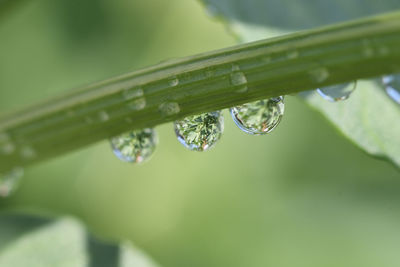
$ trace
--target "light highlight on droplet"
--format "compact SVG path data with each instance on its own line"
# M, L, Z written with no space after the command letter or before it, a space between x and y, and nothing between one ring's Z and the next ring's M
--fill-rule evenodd
M16 167L9 172L3 175L0 175L0 197L7 197L11 195L11 194L15 192L23 175L24 171L22 167Z
M331 102L335 102L342 101L348 99L352 92L356 89L356 85L357 85L356 81L353 81L353 82L324 87L317 89L317 92L325 99Z
M385 88L385 90L388 96L393 100L399 104L400 104L400 74L394 74L392 75L384 76L382 79L383 84Z
M114 154L121 160L126 162L135 163L141 163L147 161L151 157L155 150L156 146L158 142L158 138L156 133L154 129L148 128L143 129L131 131L115 137L111 138L110 141Z
M257 135L261 135L269 133L274 130L281 120L283 116L284 112L284 97L279 97L256 101L233 107L230 110L231 115L236 125L243 131L250 134Z
M176 135L180 143L184 145L187 148L194 151L205 151L209 149L214 146L221 137L224 129L224 122L222 113L219 110L214 112L204 113L203 114L190 116L180 120L174 122L174 127Z

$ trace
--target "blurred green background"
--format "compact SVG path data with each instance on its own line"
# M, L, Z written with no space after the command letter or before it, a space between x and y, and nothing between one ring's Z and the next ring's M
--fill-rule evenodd
M0 201L0 209L52 214L72 214L82 219L98 236L114 240L130 239L162 266L171 267L220 266L398 266L400 259L398 251L400 244L400 172L388 163L369 157L342 137L318 114L312 111L298 98L288 96L286 100L285 116L279 127L268 136L250 136L239 131L225 111L225 134L214 149L205 153L190 152L177 142L171 123L157 127L161 143L151 161L139 167L121 162L113 155L107 141L27 169L19 191L10 199ZM121 0L59 0L21 1L0 14L0 112L7 112L58 94L69 89L166 60L233 45L235 41L218 22L211 20L198 2L193 0L153 0L143 1Z

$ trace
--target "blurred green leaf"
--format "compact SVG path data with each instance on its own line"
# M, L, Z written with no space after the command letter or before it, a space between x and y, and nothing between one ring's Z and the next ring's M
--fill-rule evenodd
M10 266L17 267L22 266L37 267L55 267L59 266L88 267L152 267L157 266L143 254L128 243L119 245L109 244L101 242L88 234L82 224L76 220L71 218L64 218L55 220L33 217L25 215L0 215L0 266Z
M231 31L244 43L282 34L295 30L310 28L396 9L400 8L400 2L392 0L374 1L343 0L335 1L288 0L280 1L265 1L251 0L246 2L237 0L203 0L211 14L224 20L228 25ZM372 155L389 159L400 167L400 144L398 137L400 130L400 125L392 122L400 120L400 107L388 97L376 82L363 81L358 83L357 91L348 100L341 103L330 103L318 96L312 91L302 95L311 106L322 113L348 138L358 146ZM365 40L367 47L371 53L380 53L382 48L374 46L373 40Z

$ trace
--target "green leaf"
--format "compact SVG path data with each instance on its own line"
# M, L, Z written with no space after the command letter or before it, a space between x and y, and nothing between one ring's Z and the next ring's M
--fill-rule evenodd
M68 267L119 267L152 267L157 266L141 252L128 243L120 244L122 245L107 244L99 241L87 233L87 232L80 222L72 218L64 218L53 220L21 215L0 215L0 266L27 267L55 267L59 266Z
M392 0L376 1L364 1L348 0L330 1L326 0L320 1L296 0L274 1L264 1L252 0L248 1L230 0L203 0L211 13L224 21L232 32L243 42L249 42L283 34L292 31L309 28L356 18L400 8L400 2ZM339 103L329 103L313 91L301 94L311 106L322 113L327 118L348 138L358 146L372 155L389 159L400 167L400 143L398 137L400 130L400 124L395 122L400 121L400 107L386 95L377 81L359 81L357 89L351 96L349 100ZM384 53L373 45L373 40L365 39L365 47L372 53Z

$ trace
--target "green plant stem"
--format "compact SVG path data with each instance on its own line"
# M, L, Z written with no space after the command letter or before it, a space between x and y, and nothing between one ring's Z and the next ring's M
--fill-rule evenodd
M4 172L16 166L23 166L57 156L113 136L128 130L154 126L181 118L193 114L222 109L254 100L289 94L362 78L368 78L400 71L400 12L396 12L308 31L299 32L283 36L171 61L95 84L10 115L0 118L0 172Z

